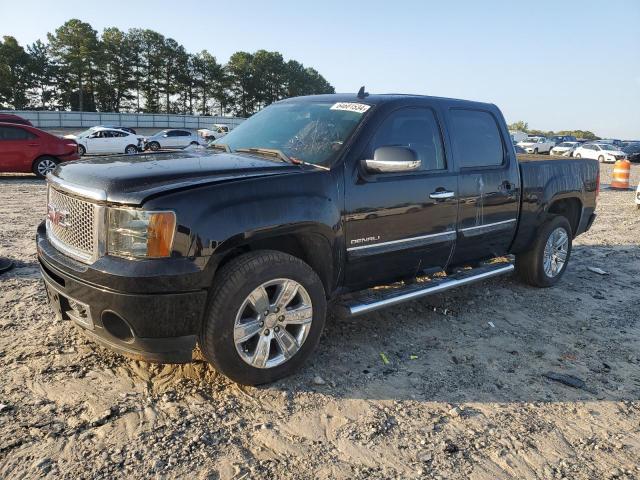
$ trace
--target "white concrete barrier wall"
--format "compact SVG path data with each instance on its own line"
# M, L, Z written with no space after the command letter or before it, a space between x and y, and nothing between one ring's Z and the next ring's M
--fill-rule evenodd
M31 121L34 126L41 128L65 128L90 127L98 125L116 125L136 128L185 128L190 129L211 128L215 124L223 124L233 129L245 119L238 117L189 115L155 114L121 113L86 112L49 111L22 111L0 110L0 113L9 113L18 115Z

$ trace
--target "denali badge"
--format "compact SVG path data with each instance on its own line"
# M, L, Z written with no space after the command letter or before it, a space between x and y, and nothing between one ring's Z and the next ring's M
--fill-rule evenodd
M371 237L360 238L351 240L350 243L352 245L369 242L378 241L380 238L380 236L369 236Z
M67 211L61 210L57 208L51 204L48 204L47 209L47 217L52 224L66 229L69 225L67 222L67 217L70 213Z

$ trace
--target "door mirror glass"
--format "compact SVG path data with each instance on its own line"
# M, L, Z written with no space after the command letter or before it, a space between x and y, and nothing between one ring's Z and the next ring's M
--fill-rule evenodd
M417 157L416 153L410 148L399 146L383 146L377 148L374 152L374 158L362 161L365 170L371 173L396 173L412 171L420 169L421 162Z

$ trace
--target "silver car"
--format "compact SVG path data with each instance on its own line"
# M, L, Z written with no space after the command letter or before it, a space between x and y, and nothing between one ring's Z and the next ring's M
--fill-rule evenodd
M167 148L171 149L180 148L185 148L191 145L201 145L201 140L197 133L182 129L168 129L159 132L147 138L144 147L154 151Z

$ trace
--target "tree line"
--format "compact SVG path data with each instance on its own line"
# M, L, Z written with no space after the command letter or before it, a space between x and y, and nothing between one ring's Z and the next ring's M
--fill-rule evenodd
M39 40L24 48L13 36L4 36L0 42L0 108L119 112L132 112L215 115L231 114L246 117L274 101L287 97L334 92L334 88L318 71L295 60L285 61L281 53L263 50L234 53L226 64L219 63L213 54L206 50L191 54L175 40L152 30L132 28L126 32L114 27L107 28L100 34L88 23L73 18L48 35L46 42Z
M546 131L534 129L530 129L527 122L523 121L517 121L508 126L509 130L514 131L520 131L531 135L535 135L549 137L557 135L568 136L573 136L580 139L591 140L600 140L600 138L591 131L577 130L563 130L555 132L553 131Z

